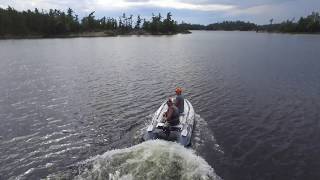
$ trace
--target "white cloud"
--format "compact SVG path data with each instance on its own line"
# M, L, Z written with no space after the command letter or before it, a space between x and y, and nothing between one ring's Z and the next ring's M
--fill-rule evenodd
M5 7L10 6L16 9L21 10L32 9L36 8L45 9L55 9L53 8L59 9L63 9L67 8L63 5L67 4L62 1L57 1L57 2L50 0L9 0L11 1L4 0L0 0L0 4L1 4Z
M225 11L230 10L236 7L232 5L209 3L210 4L198 4L194 2L185 2L177 0L116 0L118 1L110 0L70 0L66 1L58 0L14 0L3 2L7 0L0 0L0 4L4 5L4 6L8 5L12 6L17 9L22 10L33 8L37 7L43 9L48 9L52 8L65 9L68 7L71 7L82 11L99 10L123 10L133 8L159 8L178 9L182 10L205 11Z
M197 4L187 3L176 1L169 0L165 1L150 1L150 4L155 6L156 7L168 8L181 9L193 10L204 11L224 11L229 10L235 8L235 7L231 5L215 4Z
M108 2L101 0L97 0L102 4L109 5L121 8L121 7L125 8L136 7L153 7L179 9L191 10L204 11L222 11L229 10L234 8L235 7L230 5L216 4L199 4L189 3L173 0L159 0L139 1L134 2L130 1L117 1L117 3L106 3Z

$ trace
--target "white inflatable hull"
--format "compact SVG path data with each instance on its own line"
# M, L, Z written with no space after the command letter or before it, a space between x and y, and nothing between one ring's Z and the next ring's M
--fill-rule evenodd
M180 144L184 146L187 146L191 144L191 138L194 124L195 114L193 107L189 101L185 99L184 104L184 113L180 115L180 123L176 126L171 126L169 135L166 134L163 129L164 124L163 121L163 114L167 111L167 107L166 103L163 103L153 116L151 124L147 127L146 131L143 137L144 140L161 139L163 139L171 141L175 141Z

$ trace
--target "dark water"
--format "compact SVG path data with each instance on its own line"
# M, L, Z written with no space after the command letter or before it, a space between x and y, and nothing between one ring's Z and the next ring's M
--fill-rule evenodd
M192 147L195 154L199 155L214 169L216 174L225 179L308 179L313 180L320 179L320 35L300 35L268 34L248 32L195 32L190 35L160 36L59 39L31 40L0 40L0 179L37 179L46 177L52 174L68 174L69 178L74 176L79 163L106 152L139 144L139 135L152 114L166 97L171 96L176 86L182 86L185 90L185 95L192 103L197 114L198 124L196 128Z

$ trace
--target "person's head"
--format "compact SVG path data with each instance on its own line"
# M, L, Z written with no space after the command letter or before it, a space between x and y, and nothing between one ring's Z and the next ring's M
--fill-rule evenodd
M175 91L177 95L181 95L182 91L182 88L178 87L177 87Z
M167 101L167 104L170 108L173 104L173 102L171 98L170 97Z

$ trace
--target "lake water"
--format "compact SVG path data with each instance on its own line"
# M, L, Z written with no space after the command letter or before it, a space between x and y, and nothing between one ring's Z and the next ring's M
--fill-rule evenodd
M165 179L176 178L204 178L233 180L266 179L304 179L315 180L320 178L320 35L303 35L271 34L248 32L206 32L196 31L188 35L162 36L130 36L98 38L50 39L20 40L0 40L0 179L36 179L48 177L55 179L62 178L99 178L98 174L107 176L128 178L137 177L144 178L149 171L149 177ZM140 135L152 115L166 98L174 95L175 86L183 87L185 96L193 105L197 114L192 146L188 149L182 148L175 144L161 141L149 142L140 144ZM168 169L159 176L153 175L159 170L152 168L155 162L160 168L174 165L175 171ZM144 161L153 157L144 154L158 156L148 165ZM126 172L120 169L126 166Z

